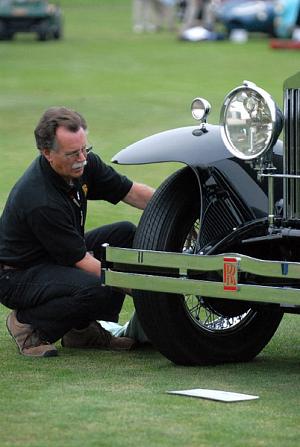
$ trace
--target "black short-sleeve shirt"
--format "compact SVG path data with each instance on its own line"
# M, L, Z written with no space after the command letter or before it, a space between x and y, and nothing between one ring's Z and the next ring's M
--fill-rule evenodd
M49 163L43 155L37 157L12 189L0 219L0 263L23 268L45 262L52 262L62 265L73 265L84 257L86 250L84 235L84 227L87 209L87 200L103 200L116 204L126 196L133 183L126 177L117 173L114 169L103 162L97 154L89 153L83 176L75 180L72 186L68 185L66 181L52 169Z

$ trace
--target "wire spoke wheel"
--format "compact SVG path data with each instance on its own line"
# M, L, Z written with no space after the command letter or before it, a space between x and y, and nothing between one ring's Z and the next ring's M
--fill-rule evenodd
M240 314L228 316L224 315L200 295L185 295L184 297L186 312L193 322L195 324L204 329L211 331L216 331L220 332L233 330L237 328L245 323L245 319L249 319L253 316L253 312L249 309ZM186 238L183 249L183 253L195 254L199 254L198 242L199 238L200 224L198 219L193 225Z
M210 331L218 331L218 332L231 330L235 328L239 325L244 323L245 318L249 318L251 311L249 311L237 316L231 317L222 316L207 305L204 300L201 296L193 295L185 295L185 303L187 312L193 323L198 325L203 328Z

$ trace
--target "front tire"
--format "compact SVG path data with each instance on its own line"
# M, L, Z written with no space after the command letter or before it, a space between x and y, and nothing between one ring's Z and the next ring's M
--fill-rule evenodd
M134 302L139 319L146 334L157 349L170 360L177 364L188 365L201 365L250 360L258 354L272 337L282 318L282 313L265 308L252 308L250 303L229 307L230 312L226 312L226 306L214 306L215 299L206 300L200 296L190 296L142 291L134 291ZM200 202L200 192L196 177L190 168L184 168L167 179L156 192L143 214L134 241L134 247L144 249L181 252L186 250L190 253L197 253L197 243L194 235L200 232L206 232L206 228L199 229ZM212 219L206 216L209 226ZM216 230L219 222L215 221ZM225 216L219 216L223 221ZM205 218L202 223L205 227ZM210 212L214 212L212 206Z

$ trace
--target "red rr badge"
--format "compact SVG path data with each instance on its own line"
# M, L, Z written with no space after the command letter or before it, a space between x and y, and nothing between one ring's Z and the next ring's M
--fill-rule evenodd
M237 291L238 289L238 280L239 262L240 258L232 257L224 257L223 274L223 283L224 291Z

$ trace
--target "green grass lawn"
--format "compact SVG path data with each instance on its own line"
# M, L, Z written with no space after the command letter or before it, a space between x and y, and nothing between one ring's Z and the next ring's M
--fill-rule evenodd
M59 358L37 360L24 358L19 355L5 328L5 320L8 310L1 306L0 311L0 446L60 447L73 446L168 446L295 447L299 445L300 351L299 320L297 316L286 315L280 328L264 351L252 363L211 367L187 368L175 366L153 349L144 349L130 353L89 352L61 349ZM244 45L222 42L183 43L177 40L175 35L168 32L140 35L131 32L131 0L60 0L65 16L65 39L59 42L37 42L32 35L20 35L12 42L0 42L0 211L4 205L9 190L36 154L32 132L42 112L51 105L66 105L83 113L90 126L90 141L107 163L115 153L132 142L165 129L193 124L190 112L190 101L197 96L206 97L212 104L211 123L218 122L219 111L225 94L245 79L253 81L270 92L282 106L282 81L299 70L300 53L296 51L270 50L267 38L253 37ZM166 395L167 389L210 388L259 395L260 400L230 404ZM90 207L88 228L121 219L130 219L137 223L141 213L124 205L113 206L93 203ZM156 186L178 166L172 164L118 167L120 171L137 180ZM132 312L132 302L128 299L122 313L122 321L126 321Z

